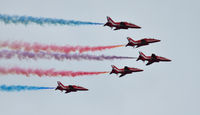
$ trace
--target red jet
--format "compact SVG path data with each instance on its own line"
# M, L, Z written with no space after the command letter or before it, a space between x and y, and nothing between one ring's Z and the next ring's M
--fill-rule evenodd
M87 91L89 90L85 88L80 86L72 85L65 86L59 81L57 81L58 86L57 86L55 90L61 90L61 91L65 90L66 92L64 93L67 93L79 91Z
M139 52L139 56L137 60L137 61L140 60L144 61L148 61L149 62L145 65L149 65L155 62L166 61L171 61L171 60L164 57L158 56L157 56L154 54L150 55L152 56L147 56L145 55L141 52Z
M144 70L136 68L131 68L126 66L122 69L118 69L116 66L112 65L111 64L112 70L110 73L110 74L115 73L116 74L120 73L122 75L118 76L121 77L127 74L131 74L133 72L140 72Z
M111 18L107 16L107 21L109 21L105 24L104 25L104 26L108 26L112 28L111 29L114 27L116 28L114 30L122 29L135 28L140 29L141 27L131 23L125 22L114 22Z
M148 38L144 38L140 40L138 40L136 41L129 37L127 37L129 43L125 46L127 47L128 46L136 47L137 48L141 46L149 45L151 43L160 42L160 40L156 39Z

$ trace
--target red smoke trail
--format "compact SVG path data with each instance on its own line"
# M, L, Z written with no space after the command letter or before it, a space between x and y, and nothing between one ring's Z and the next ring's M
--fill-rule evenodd
M31 44L26 42L15 41L11 42L5 41L0 41L0 48L2 47L6 47L12 49L19 50L32 51L36 52L41 51L48 51L61 52L68 53L78 51L80 53L91 51L93 52L95 51L99 51L109 49L120 47L122 47L125 45L120 45L104 46L71 46L67 45L63 46L53 45L48 45L36 43Z
M99 51L109 49L120 47L123 47L125 45L115 45L111 46L102 46L90 47L88 46L79 48L79 50L77 50L81 53L91 51Z
M0 67L0 74L17 74L29 76L30 74L40 76L38 77L47 76L53 77L60 76L64 77L65 76L69 76L73 77L87 75L96 75L108 73L109 72L86 72L80 71L76 72L70 71L56 71L53 69L44 70L40 69L25 69L18 67L8 68Z

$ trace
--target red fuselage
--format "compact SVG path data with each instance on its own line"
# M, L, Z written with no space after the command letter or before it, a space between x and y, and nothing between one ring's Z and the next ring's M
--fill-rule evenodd
M115 27L114 31L115 30L124 29L133 28L140 29L141 27L131 23L125 22L115 22L109 17L107 17L107 21L109 21L103 25L106 26L108 26L112 28Z
M55 90L67 91L65 93L73 92L80 91L87 91L89 90L85 88L80 86L72 85L64 86L62 83L58 81L58 85Z
M140 60L144 61L148 61L149 62L145 65L149 65L155 62L165 61L169 62L167 61L171 61L171 60L164 57L158 56L157 56L154 54L153 54L150 56L146 56L141 52L139 52L140 54L137 60L137 61Z
M148 45L151 43L160 42L160 40L156 39L148 38L144 38L140 40L136 40L138 41L132 39L132 38L129 37L127 38L129 43L125 46L130 46L138 48L138 47Z
M127 74L130 74L134 72L140 72L144 70L136 68L131 68L126 66L124 67L125 68L119 69L113 65L112 66L112 71L109 73L112 74L112 73L119 74L119 73L122 74L118 77L121 77Z

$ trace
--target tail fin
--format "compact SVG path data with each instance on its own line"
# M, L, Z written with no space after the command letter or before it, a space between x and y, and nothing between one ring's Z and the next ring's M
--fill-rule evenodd
M143 53L141 52L140 52L139 51L140 56L145 57L147 56Z
M119 70L118 69L116 66L112 65L111 64L112 70L110 73L110 74L115 73Z
M59 81L57 81L58 86L64 88L64 85Z
M108 16L107 17L107 21L112 24L114 25L115 22Z
M131 38L129 37L127 37L129 43L137 44L137 42Z
M137 60L137 61L140 60L145 61L147 58L145 54L141 52L139 52L139 56Z
M113 65L112 65L110 66L115 70L119 69L115 66Z

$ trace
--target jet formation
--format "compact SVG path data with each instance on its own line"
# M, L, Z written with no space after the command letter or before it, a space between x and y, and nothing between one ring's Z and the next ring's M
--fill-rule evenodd
M110 29L114 28L114 30L127 29L131 28L140 29L141 27L137 25L127 22L117 22L113 21L110 17L107 16L107 21L104 25L104 26L108 26L112 28ZM160 42L161 40L156 39L152 38L143 38L139 40L133 40L132 38L128 37L127 36L128 42L125 46L125 47L129 46L134 48L138 48L144 46L146 46L152 43ZM155 62L167 62L171 61L171 60L164 57L158 56L155 54L153 52L151 56L146 56L144 53L140 52L139 51L139 55L136 61L142 60L143 62L147 61L147 64L145 65L150 65L154 63ZM112 69L110 73L111 74L120 74L119 78L120 77L122 77L128 74L131 74L137 72L141 72L145 70L137 68L132 67L124 66L125 67L120 69L113 65L111 65ZM65 91L65 93L75 92L80 91L87 91L89 90L85 88L80 86L72 85L64 86L61 82L57 81L58 86L57 87L55 90Z

